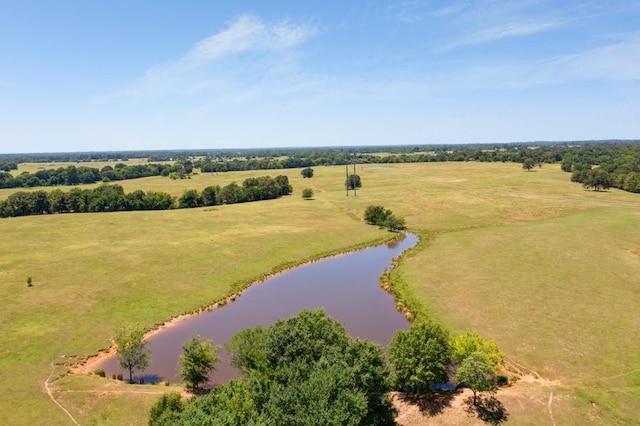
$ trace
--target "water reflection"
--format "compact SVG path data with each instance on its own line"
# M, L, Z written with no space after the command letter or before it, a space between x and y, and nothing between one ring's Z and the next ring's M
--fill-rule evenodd
M409 325L404 315L396 310L394 299L379 286L379 277L390 264L392 259L417 243L417 236L408 233L405 238L371 248L327 259L298 267L271 278L246 290L236 301L221 308L195 315L177 323L155 335L148 346L151 351L151 362L145 372L145 381L163 379L174 383L181 381L177 375L177 363L182 350L181 345L197 334L214 340L214 344L226 344L232 335L246 328L258 325L269 326L279 319L294 316L301 310L322 308L330 316L343 323L351 336L364 338L386 346L397 329L405 329ZM221 361L212 377L212 384L224 383L239 375L229 364L229 357L224 349L220 351ZM95 368L103 368L109 376L121 372L114 356L98 363Z

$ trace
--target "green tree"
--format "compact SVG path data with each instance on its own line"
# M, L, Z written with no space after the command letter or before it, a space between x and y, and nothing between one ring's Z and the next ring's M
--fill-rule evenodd
M385 221L388 217L392 215L392 210L386 209L382 206L378 206L370 205L365 210L364 215L364 219L369 225L384 226Z
M452 362L459 365L473 353L483 353L487 362L490 363L494 371L498 370L500 365L504 359L504 354L499 350L496 342L492 340L486 341L477 333L467 332L450 338L450 344L452 351Z
M290 194L293 190L292 185L290 185L288 178L286 175L280 175L276 176L275 180L279 189L279 195L286 195Z
M194 189L190 190L185 190L182 196L178 200L178 208L192 208L199 207L203 205L202 199L200 195L197 190Z
M388 399L388 371L381 348L374 343L350 338L340 323L328 317L321 311L303 311L288 320L280 320L268 328L247 329L233 336L226 348L232 356L232 364L241 370L243 378L212 389L210 395L190 399L178 407L166 401L156 403L153 418L162 420L149 424L160 425L220 424L225 425L249 424L298 425L394 425L393 408Z
M345 186L349 189L353 189L362 187L361 179L359 175L355 174L350 174L352 175L348 175L347 180L346 178Z
M313 198L314 193L312 189L308 188L304 188L302 192L302 198L305 199L309 199Z
M397 387L415 390L426 390L429 386L447 382L448 378L448 368L451 359L448 333L438 324L431 322L413 323L409 330L399 330L394 336L389 346L389 357L392 364L395 383Z
M384 223L383 221L383 226L392 231L402 230L406 228L405 220L402 218L396 217L395 215L391 214L385 218Z
M218 353L221 346L212 346L212 339L205 340L199 335L192 338L182 346L184 353L180 356L179 363L180 376L190 389L197 389L202 384L206 383L209 379L209 374L215 370L215 366L220 360Z
M173 392L162 395L150 409L149 425L154 426L171 426L175 424L180 420L180 416L184 409L184 406L181 399L181 395L177 392Z
M473 405L477 406L477 401L476 397L478 392L494 391L495 387L493 376L493 366L487 361L486 356L483 352L475 352L465 358L455 374L456 380L459 384L466 383L473 392Z
M314 174L314 170L312 168L308 167L301 170L301 174L303 177L304 178L312 178Z
M200 197L204 206L211 206L215 205L220 204L220 195L221 189L219 185L213 185L205 188L202 192Z
M585 178L583 182L583 187L588 188L592 188L596 191L605 190L610 188L612 183L611 177L609 173L605 170L599 167L587 171Z
M267 367L266 360L266 335L267 331L258 325L254 329L248 328L235 334L226 345L227 352L231 355L231 365L245 375L252 371L266 371Z
M144 334L144 330L140 328L136 328L131 331L123 327L116 331L114 342L116 347L117 357L120 367L129 370L129 382L133 384L133 369L144 370L149 364L150 353L146 347L147 343L143 341Z
M245 202L246 198L244 189L234 182L231 183L223 187L220 194L221 200L223 204L231 204Z
M524 161L522 166L523 170L529 171L533 169L536 163L534 159L530 158L526 158Z

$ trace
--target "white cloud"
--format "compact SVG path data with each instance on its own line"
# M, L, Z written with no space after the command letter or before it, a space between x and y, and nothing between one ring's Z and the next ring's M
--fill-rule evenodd
M190 61L210 61L226 55L252 50L280 50L293 47L303 42L315 33L314 28L307 25L295 24L288 21L283 21L270 25L266 23L259 17L248 15L244 15L232 21L227 29L197 43L183 59Z
M250 61L253 67L251 79L260 79L260 73L269 74L269 67L275 70L292 69L291 56L286 53L311 38L317 32L313 26L305 23L294 23L288 20L272 23L268 23L258 16L243 15L227 23L227 27L219 32L194 44L192 48L179 59L156 65L148 69L135 86L111 96L101 97L101 101L117 98L159 97L167 95L185 97L201 95L207 93L223 92L243 83L238 80L242 74L250 74L245 67L230 65L233 60L248 54L261 54L260 60ZM261 65L265 68L256 70Z

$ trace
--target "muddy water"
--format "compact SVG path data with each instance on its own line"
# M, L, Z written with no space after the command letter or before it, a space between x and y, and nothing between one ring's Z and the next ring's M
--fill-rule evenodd
M196 334L213 339L214 344L226 344L232 335L246 328L258 325L269 326L279 319L294 316L301 310L322 308L331 317L343 323L350 336L364 338L386 346L397 330L407 328L409 324L403 314L396 311L394 299L379 286L379 276L390 266L392 259L417 243L417 236L408 233L402 240L331 258L294 268L246 290L239 298L223 307L189 317L154 335L148 346L151 352L151 361L144 373L145 383L164 380L176 383L181 381L177 374L177 363L182 350L181 345ZM221 350L220 355L222 359L212 377L212 384L224 383L239 375L229 364L227 352ZM122 372L126 378L128 372L120 370L115 357L109 357L92 368L103 368L108 376Z

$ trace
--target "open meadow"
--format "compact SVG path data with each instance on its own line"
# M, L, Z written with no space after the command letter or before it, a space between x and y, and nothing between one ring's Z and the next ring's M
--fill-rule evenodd
M367 225L360 219L367 205L382 205L405 219L409 229L423 239L391 275L401 300L419 317L431 316L455 332L471 330L496 341L512 365L536 380L519 382L497 395L508 410L511 424L627 424L636 422L640 406L640 254L640 195L614 190L599 192L585 190L555 165L524 172L518 163L466 163L363 165L358 169L363 185L356 197L344 195L344 167L315 167L313 179L302 179L299 169L199 174L184 180L155 177L117 182L127 191L164 191L179 197L184 190L241 181L250 176L287 174L295 192L277 200L182 210L54 215L0 219L0 322L0 424L70 424L70 418L48 398L47 387L80 424L146 424L148 409L160 393L175 387L131 386L96 377L71 376L56 380L66 369L58 364L75 362L108 347L116 326L137 324L150 329L183 313L194 311L232 294L237 285L288 265L388 238L388 232ZM314 190L314 200L301 199L304 187ZM459 424L474 424L475 418L459 418ZM0 200L17 190L0 190ZM33 277L33 287L26 286L27 276ZM446 419L435 417L433 424Z

